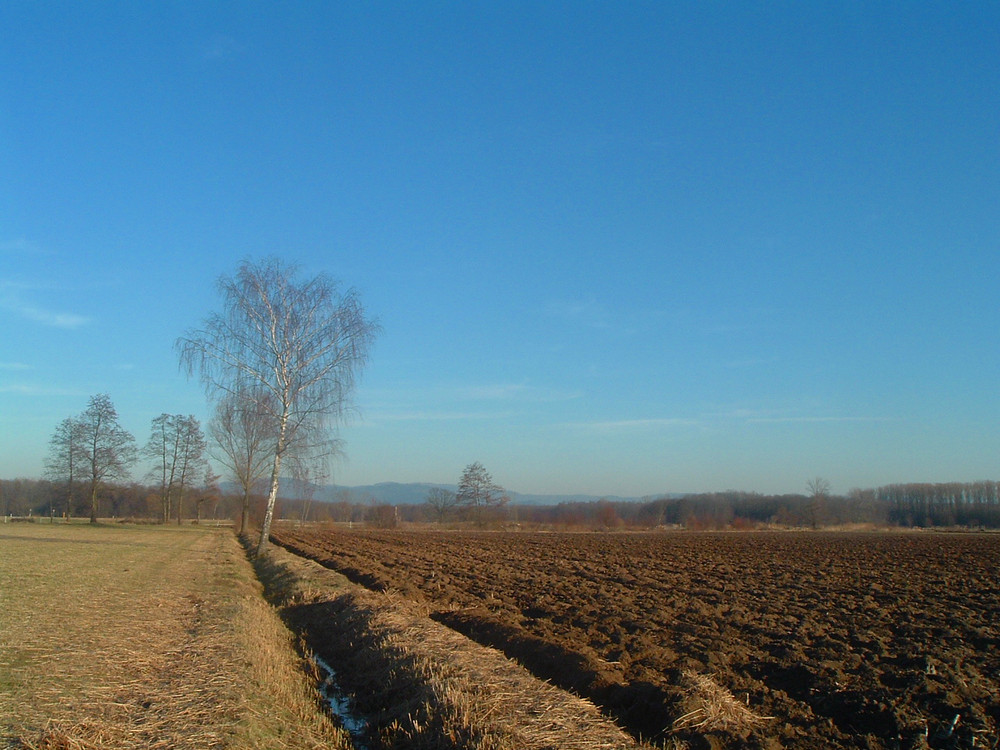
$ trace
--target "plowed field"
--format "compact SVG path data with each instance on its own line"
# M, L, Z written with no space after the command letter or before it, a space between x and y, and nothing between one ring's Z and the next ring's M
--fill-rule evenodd
M375 589L395 589L427 605L437 619L518 659L540 676L590 698L634 733L650 739L678 738L693 747L902 748L997 748L1000 723L1000 534L748 533L586 534L347 531L280 529L274 540ZM707 674L765 721L708 731L701 715L683 717L685 674Z

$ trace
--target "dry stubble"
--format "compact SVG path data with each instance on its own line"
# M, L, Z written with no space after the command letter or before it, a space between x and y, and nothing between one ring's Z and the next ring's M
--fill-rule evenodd
M258 585L232 534L194 529L98 527L38 524L0 527L0 747L91 748L349 747L347 737L324 717L299 665L288 632L261 598Z

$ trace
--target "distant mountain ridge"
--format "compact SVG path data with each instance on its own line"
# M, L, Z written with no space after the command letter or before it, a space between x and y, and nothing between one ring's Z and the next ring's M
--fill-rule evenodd
M325 502L336 502L345 500L352 503L368 503L373 500L378 504L401 505L413 505L425 503L430 489L437 487L457 492L457 484L380 482L375 484L355 486L329 485L316 485L313 499ZM520 505L557 505L561 503L592 502L603 499L615 502L637 502L650 498L601 495L573 494L538 494L522 493L506 490L513 503ZM282 479L280 494L285 497L295 497L300 495L294 481Z

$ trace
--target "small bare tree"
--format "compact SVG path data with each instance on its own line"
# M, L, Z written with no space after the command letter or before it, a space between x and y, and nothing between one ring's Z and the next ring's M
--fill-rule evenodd
M221 493L220 489L218 485L219 475L214 474L210 465L204 463L205 472L200 485L196 490L196 493L194 498L196 506L196 521L200 524L202 520L202 507L205 503L212 502L217 506Z
M72 516L74 492L74 482L78 481L83 468L82 424L77 418L68 417L60 423L50 441L50 451L45 466L46 475L56 482L65 480L67 485L66 503L64 516L67 520Z
M152 420L150 437L142 451L143 455L154 460L154 464L149 473L148 478L159 480L160 490L159 497L163 523L167 523L169 519L171 506L171 495L173 488L173 477L177 447L170 430L172 419L171 415L163 413Z
M178 464L176 472L178 491L176 520L179 526L182 522L182 514L186 490L197 481L198 473L203 473L208 466L204 456L207 444L199 422L193 415L184 416L176 415L176 427L178 434L179 449L178 454Z
M827 480L820 476L816 476L808 481L806 486L809 493L810 498L807 510L808 510L809 520L813 528L817 528L823 524L826 513L826 501L831 491L831 485Z
M198 421L194 416L172 415L164 413L152 420L151 436L143 450L144 455L156 460L151 474L159 480L162 515L164 524L169 520L175 493L177 498L176 509L177 523L181 523L185 490L192 484L192 478L205 464L206 441Z
M429 489L426 501L428 508L439 523L444 521L447 517L453 513L458 504L458 500L455 492L441 487L433 487Z
M338 284L324 273L299 282L296 268L273 258L257 263L243 261L234 277L222 277L219 282L224 311L210 316L201 328L189 332L177 342L181 362L191 374L198 373L210 396L252 399L243 408L264 414L272 424L274 439L269 493L256 554L265 552L278 492L282 461L302 432L332 432L345 414L359 371L367 361L379 326L366 317L356 291L341 293Z
M97 394L90 399L88 407L78 420L80 428L82 463L85 475L89 478L91 507L90 522L96 525L98 516L98 490L105 481L126 479L130 468L136 458L135 437L119 425L117 412L108 394Z
M327 483L330 478L330 468L333 459L342 452L343 441L331 437L328 431L314 429L316 425L304 425L287 445L285 463L288 467L294 495L300 502L300 522L306 522L319 485Z
M208 425L208 432L211 439L210 451L214 459L225 468L242 491L241 508L238 535L248 534L251 497L255 486L265 477L274 457L270 452L276 442L275 425L270 416L272 410L259 408L259 404L268 397L265 392L253 397L238 393L227 393L217 402L214 414Z
M490 474L480 462L474 462L466 467L461 477L457 497L457 502L459 506L466 508L478 525L484 525L488 515L496 512L504 506L508 500L502 487L494 482Z
M806 486L810 496L814 498L821 497L825 497L830 494L831 488L830 482L822 477L817 476L809 480Z
M319 485L329 480L328 462L335 450L336 441L321 441L317 444L310 441L304 441L299 445L292 446L289 450L290 471L296 496L300 503L300 524L307 521Z

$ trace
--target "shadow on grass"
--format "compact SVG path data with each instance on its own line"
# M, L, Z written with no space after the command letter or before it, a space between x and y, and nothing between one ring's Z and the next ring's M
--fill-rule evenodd
M377 748L402 747L425 750L477 747L480 739L474 732L448 721L444 713L435 709L435 699L426 679L427 667L416 655L391 645L383 630L371 623L375 613L349 594L303 599L299 594L296 575L268 555L252 560L263 586L267 601L277 608L287 627L297 634L304 658L314 654L330 665L335 665L337 689L350 705L352 718L359 719L366 729L356 738L360 747Z
M248 553L248 557L263 588L266 601L274 607L281 608L294 598L298 590L298 577L284 566L277 563L268 555L258 557L253 555L253 547L248 547L248 540L244 537L241 542Z

